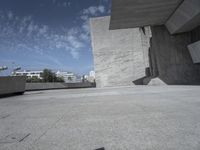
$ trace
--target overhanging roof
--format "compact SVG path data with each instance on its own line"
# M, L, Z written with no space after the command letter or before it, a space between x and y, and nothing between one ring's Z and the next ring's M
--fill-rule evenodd
M173 14L176 9L181 3L184 0L112 0L112 11L111 16L110 29L115 29L130 28L146 26L151 25L160 25L165 24L169 17Z

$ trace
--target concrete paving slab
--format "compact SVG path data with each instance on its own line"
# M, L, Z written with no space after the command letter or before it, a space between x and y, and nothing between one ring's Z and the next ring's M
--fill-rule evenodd
M0 99L0 115L10 114L10 116L0 120L0 140L10 135L22 135L30 133L22 142L17 141L8 143L0 143L0 150L59 150L63 149L72 150L91 150L98 149L103 147L107 150L153 150L158 149L167 150L171 149L182 150L198 150L200 146L200 87L196 86L163 86L157 87L138 86L136 87L126 87L95 89L85 89L63 90L29 92L22 96L10 97Z

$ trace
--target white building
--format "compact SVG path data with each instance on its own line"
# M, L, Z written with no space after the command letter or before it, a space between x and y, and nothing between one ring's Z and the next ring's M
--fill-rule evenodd
M65 72L57 71L56 74L57 77L61 77L65 79L63 80L67 83L72 83L77 82L77 78L75 74L70 72Z
M40 78L38 79L42 79L42 75L43 71L29 71L23 70L25 71L18 71L14 73L14 76L26 76L30 78L35 77Z
M89 76L94 78L95 80L95 71L90 71Z
M84 75L84 79L92 83L96 82L95 81L95 71L90 71L89 73L89 77L88 75Z

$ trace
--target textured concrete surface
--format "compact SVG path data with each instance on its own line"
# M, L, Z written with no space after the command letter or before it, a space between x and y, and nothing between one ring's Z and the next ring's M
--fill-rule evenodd
M190 32L191 34L191 41L192 39L191 43L192 43L196 42L200 40L200 26L199 26Z
M118 86L122 86L133 85L132 81L139 79L146 76L145 70L149 65L148 50L150 46L149 41L150 36L151 38L151 33L149 27L143 28L128 29L116 30L109 30L110 17L100 17L98 18L94 18L90 20L91 28L92 43L96 77L97 88L98 87Z
M0 95L5 95L9 94L22 93L25 91L25 87L26 77L14 77L8 76L10 77L0 77Z
M153 76L158 77L164 82L167 84L174 85L199 85L200 83L200 65L198 64L194 64L188 49L187 46L192 42L194 34L188 33L184 33L176 35L171 35L168 31L165 26L153 26L155 27L151 27L152 34L152 38L150 52L151 63L150 64ZM194 39L196 40L197 38L195 35Z
M153 25L161 25L165 24L169 17L173 14L176 9L183 1L184 0L112 0L112 5L111 20L110 29L118 29L133 28L146 26Z
M28 92L21 96L0 99L0 150L93 150L104 146L106 150L199 150L200 144L200 87L190 86L186 87L182 86L148 87L137 87L110 88L102 89L63 90L48 91Z
M163 82L160 78L153 78L153 80L152 78L148 84L150 86L162 86L167 85L167 84Z
M177 33L186 32L193 30L195 28L200 25L200 0L184 0L183 2L177 9L173 14L168 20L166 23L166 27L167 27L171 34Z
M188 46L189 51L191 55L192 59L194 63L200 63L200 41L193 43Z

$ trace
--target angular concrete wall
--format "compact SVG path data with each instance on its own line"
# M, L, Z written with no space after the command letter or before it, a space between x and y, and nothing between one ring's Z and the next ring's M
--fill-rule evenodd
M192 43L194 39L196 40L199 38L192 32L191 32L175 35L171 35L168 31L165 26L153 26L155 27L151 27L152 31L152 39L151 43L152 45L150 50L151 62L151 66L152 76L157 77L158 77L167 84L172 85L199 85L200 83L200 65L196 64L193 64L193 62L188 49L187 46L191 43Z
M197 42L190 44L188 47L189 50L193 61L195 63L200 63L200 41L197 41Z
M16 94L20 93L18 94L25 92L25 89L26 77L21 77L23 76L17 77L19 76L14 77L8 76L10 77L0 77L0 96L3 95Z
M183 2L177 9L173 14L168 20L166 23L166 27L167 27L171 34L177 33L186 32L190 31L200 25L200 0L184 0Z
M145 70L149 65L148 54L149 42L150 30L147 28L140 29L140 28L129 29L113 30L109 30L110 17L101 17L99 18L94 18L90 20L91 28L91 32L93 51L95 67L97 87L121 86L133 85L132 81L137 80L145 76Z

